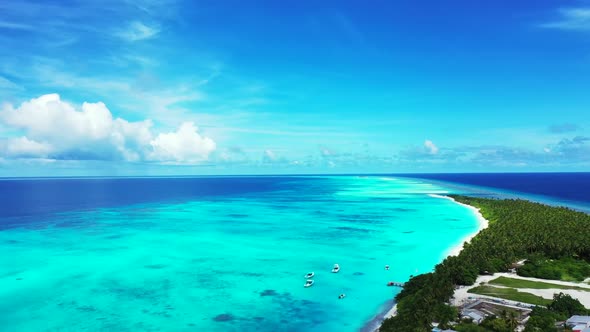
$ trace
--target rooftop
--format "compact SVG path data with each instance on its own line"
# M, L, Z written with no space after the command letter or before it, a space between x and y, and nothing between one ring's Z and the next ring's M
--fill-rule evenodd
M585 324L589 324L590 322L590 316L586 316L574 315L575 316L571 316L566 322L568 325L572 324L576 324L576 325L580 323Z

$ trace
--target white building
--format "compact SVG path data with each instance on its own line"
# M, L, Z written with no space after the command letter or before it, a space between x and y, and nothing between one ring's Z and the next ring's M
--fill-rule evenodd
M574 327L579 328L581 327L586 328L590 327L590 316L583 316L575 315L566 320L566 325L570 327Z
M482 322L486 315L478 310L472 309L465 309L461 311L461 314L462 318L467 319L471 319L474 323L479 324Z

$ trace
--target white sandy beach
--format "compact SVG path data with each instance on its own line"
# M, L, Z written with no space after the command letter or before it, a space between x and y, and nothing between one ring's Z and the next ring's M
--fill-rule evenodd
M395 305L385 314L383 318L386 319L395 316L397 313L397 304L393 304Z
M469 209L473 211L476 216L478 222L478 226L479 226L477 231L467 236L459 243L457 245L450 248L446 256L457 256L463 248L464 244L472 239L482 230L489 226L489 221L483 217L481 213L478 208L465 204L458 202L452 198L447 196L435 194L429 194L430 197L440 198L450 200Z
M454 256L458 255L463 248L464 244L472 239L482 230L489 226L489 221L483 217L479 209L469 205L458 202L452 198L447 196L436 194L428 194L429 196L437 198L448 199L473 211L478 221L478 230L462 239L460 243L450 248L446 255L447 256ZM397 312L397 303L382 317L385 319L395 316ZM465 300L467 297L465 295Z

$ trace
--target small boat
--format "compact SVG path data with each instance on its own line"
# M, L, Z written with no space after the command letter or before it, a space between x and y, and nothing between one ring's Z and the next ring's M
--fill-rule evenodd
M390 268L390 266L389 265L385 265L385 270L389 270Z
M334 266L332 270L332 273L336 273L340 271L340 268L338 264L334 264Z
M339 299L343 299L345 296L344 292L342 295L341 293L338 297Z
M306 274L305 277L307 279L313 278L315 274L313 273L315 272L310 272Z
M314 284L314 280L310 279L308 279L304 285L305 288L310 287Z

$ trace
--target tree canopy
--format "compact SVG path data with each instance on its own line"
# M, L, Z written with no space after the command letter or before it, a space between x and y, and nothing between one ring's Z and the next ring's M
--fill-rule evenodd
M404 289L396 297L398 312L397 316L385 320L380 328L380 332L392 332L431 331L431 322L438 320L440 306L449 300L453 293L455 285L472 285L479 274L506 271L514 262L531 257L543 256L551 259L574 258L587 261L590 257L590 219L590 215L562 207L554 207L522 200L502 200L451 195L457 201L479 208L484 217L490 221L489 227L483 230L466 245L459 255L449 257L435 267L434 272L412 277L405 285ZM562 304L566 309L572 306L566 298L558 302L560 313ZM501 325L507 322L494 321L489 324Z

